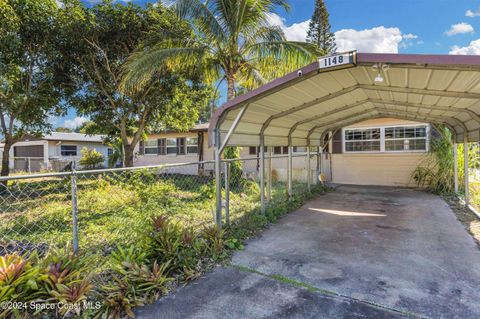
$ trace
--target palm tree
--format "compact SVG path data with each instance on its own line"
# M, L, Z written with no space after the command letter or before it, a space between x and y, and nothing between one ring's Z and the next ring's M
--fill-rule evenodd
M281 28L272 24L272 15L278 7L288 12L289 8L288 0L175 0L172 5L174 12L182 19L191 25L194 35L188 39L176 39L163 35L161 40L141 48L132 55L127 63L124 81L124 88L133 90L146 85L160 69L167 67L174 71L178 70L194 72L204 77L207 82L212 83L227 80L227 100L235 98L237 88L253 89L313 61L321 53L315 45L302 42L287 41Z

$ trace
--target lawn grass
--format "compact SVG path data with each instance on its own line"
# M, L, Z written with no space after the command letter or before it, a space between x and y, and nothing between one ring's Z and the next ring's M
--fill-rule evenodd
M79 243L80 249L104 256L108 255L116 246L135 244L144 237L152 216L166 215L186 227L199 228L213 223L213 216L215 188L213 178L193 175L167 174L159 175L149 171L137 171L133 173L122 173L103 175L79 175L77 180ZM19 180L9 183L9 192L0 196L0 246L27 251L36 248L41 251L53 246L64 247L72 242L72 210L70 177L54 177L50 178ZM248 213L259 209L260 198L258 184L252 181L241 187L240 183L231 186L230 199L230 215L233 222ZM275 182L272 188L273 201L280 202L286 199L285 183ZM293 184L298 193L303 190L304 184Z

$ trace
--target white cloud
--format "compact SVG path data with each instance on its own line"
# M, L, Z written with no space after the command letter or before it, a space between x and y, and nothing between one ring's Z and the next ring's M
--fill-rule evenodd
M73 119L64 121L63 127L74 130L82 125L89 120L85 117L78 117L78 116Z
M343 29L335 32L336 42L338 51L346 51L355 49L360 52L379 53L398 53L399 47L405 47L412 44L408 42L419 37L412 34L402 34L399 28L395 27L386 28L385 26L373 27L375 28L361 30L349 29Z
M270 23L275 26L279 26L284 32L287 40L294 41L305 41L310 21L311 20L307 20L299 23L295 23L288 27L285 23L285 19L274 13L269 14Z
M480 16L480 9L479 7L476 11L468 10L466 11L465 16L473 18L476 17Z
M417 35L411 33L403 34L397 27L387 28L383 26L363 30L347 29L343 29L335 32L336 43L338 51L347 51L356 49L360 52L379 53L398 53L398 49L407 47L413 45L413 40L418 39ZM305 41L310 21L308 20L288 26L285 24L285 20L276 14L270 14L270 24L281 27L286 35L287 40L296 41Z
M307 21L296 23L288 27L284 28L284 31L287 39L291 41L305 41L306 39L307 33L309 26L310 20L307 20Z
M473 33L475 31L474 30L473 26L467 23L463 22L460 23L452 25L448 31L446 31L447 36L451 36L459 34Z
M450 51L449 54L456 55L479 55L480 53L480 39L476 39L478 40L471 41L469 45L467 46L462 47L458 46L453 46Z

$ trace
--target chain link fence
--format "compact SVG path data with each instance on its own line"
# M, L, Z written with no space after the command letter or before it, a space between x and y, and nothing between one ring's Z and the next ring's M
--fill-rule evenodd
M36 250L42 254L52 247L64 247L71 245L76 249L89 250L106 255L118 245L127 245L139 241L153 216L166 215L188 227L198 228L215 223L215 192L214 161L208 161L145 167L84 171L14 176L0 179L0 255L13 252L26 253ZM233 223L247 213L260 210L260 158L222 160L222 201L224 224ZM267 184L265 189L268 205L287 200L287 156L266 157ZM293 194L308 191L308 175L313 184L316 180L316 157L303 154L292 157ZM307 161L310 161L311 171L306 173Z

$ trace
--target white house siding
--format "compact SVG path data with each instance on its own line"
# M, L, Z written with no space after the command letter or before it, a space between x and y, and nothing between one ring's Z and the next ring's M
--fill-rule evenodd
M151 166L169 164L173 164L197 162L199 161L199 154L187 154L183 155L171 154L166 155L148 154L140 155L140 145L137 144L135 151L134 166L138 167L145 166ZM175 138L194 137L198 137L198 132L190 132L180 133L171 132L173 133L153 134L148 136L148 140L155 140L163 138ZM187 174L198 174L198 165L188 165L175 168L167 169L167 172ZM207 134L205 131L203 143L204 155L203 161L213 161L213 149L208 149L208 141ZM214 169L212 164L207 164L204 168L205 174L212 174Z
M48 158L51 166L56 166L58 162L60 166L64 165L60 163L68 164L69 162L74 161L78 162L82 158L81 150L85 147L89 149L95 149L103 155L105 159L103 165L104 167L108 167L108 146L100 143L87 142L71 141L48 141ZM76 146L77 148L77 156L61 156L61 145Z

